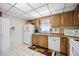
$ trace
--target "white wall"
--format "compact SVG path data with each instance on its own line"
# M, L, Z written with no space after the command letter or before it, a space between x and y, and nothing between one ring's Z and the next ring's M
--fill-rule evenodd
M11 42L11 46L15 46L15 47L19 46L23 44L23 26L25 22L25 20L19 19L14 17L8 16L7 16L10 20L10 27L15 27L15 30L11 33L10 38Z

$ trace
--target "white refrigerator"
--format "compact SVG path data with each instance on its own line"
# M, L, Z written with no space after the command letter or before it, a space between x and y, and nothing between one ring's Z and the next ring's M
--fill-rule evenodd
M30 24L26 24L25 26L24 24L24 44L26 44L30 46L32 45L32 35L34 32L34 25Z
M8 18L0 17L0 55L2 55L8 51L9 51L10 47L10 40L9 27L9 19Z

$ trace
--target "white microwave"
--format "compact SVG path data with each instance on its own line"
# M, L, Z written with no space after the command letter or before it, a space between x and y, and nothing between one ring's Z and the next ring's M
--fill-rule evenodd
M74 36L79 37L79 30L74 30Z
M74 30L64 30L64 33L65 35L74 36Z
M66 35L79 37L79 30L64 30L64 34Z

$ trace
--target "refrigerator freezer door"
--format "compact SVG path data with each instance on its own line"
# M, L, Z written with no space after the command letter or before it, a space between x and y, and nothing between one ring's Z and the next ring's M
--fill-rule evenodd
M2 54L2 27L1 18L0 21L0 57Z
M28 32L28 25L24 25L24 31L27 32Z
M10 47L10 41L9 28L9 19L5 18L3 18L2 23L2 52L6 52L9 51Z
M8 18L0 17L0 55L4 55L2 54L7 52L8 50L9 52L10 46L10 41L9 28L10 24L9 26L9 19Z
M24 25L24 32L30 32L34 33L34 25L28 24L26 25Z

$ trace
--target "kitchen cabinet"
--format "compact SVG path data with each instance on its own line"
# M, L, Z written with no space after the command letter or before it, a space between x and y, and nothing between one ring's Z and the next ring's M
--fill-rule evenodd
M40 35L39 38L39 46L43 47L48 48L48 36L42 35Z
M67 37L67 54L69 57L70 48L69 39Z
M51 21L52 27L59 27L61 23L61 14L56 14L52 16L51 17Z
M40 19L35 19L31 22L36 26L34 27L39 27L40 23Z
M39 42L38 44L39 40L39 36L37 35L32 35L32 44L37 45L39 45Z
M74 24L74 11L70 11L62 13L61 18L62 16L61 22L61 26L73 26Z
M74 25L77 25L78 27L79 23L79 4L78 4L74 11Z
M48 48L52 50L60 52L60 37L55 37L49 36L48 39Z
M60 52L62 53L67 54L67 37L61 37L60 42Z
M33 35L32 38L32 44L35 45L46 48L48 48L48 36L42 35Z

